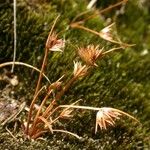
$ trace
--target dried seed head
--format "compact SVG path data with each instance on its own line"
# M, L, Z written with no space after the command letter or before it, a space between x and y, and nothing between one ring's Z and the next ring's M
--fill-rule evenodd
M61 39L58 39L57 35L55 32L50 35L48 37L46 44L46 48L50 50L51 51L58 51L63 52L63 50L65 46L65 40Z
M102 108L97 112L96 118L96 122L95 133L97 132L97 127L99 126L101 130L104 129L106 130L107 126L112 125L110 126L114 126L115 122L113 121L116 119L120 119L119 116L123 114L119 111L119 110L111 108L104 108L106 107Z
M74 60L74 69L73 73L75 77L82 77L86 75L88 71L88 69L88 68L90 68L85 65L83 65L82 67L81 62L75 62Z
M84 61L89 65L93 66L97 66L96 61L102 54L102 50L104 49L100 49L99 51L99 46L89 45L85 48L79 48L78 51L79 56L84 60L82 61Z
M101 130L104 129L106 129L108 125L114 126L115 122L113 121L116 119L120 119L119 116L124 115L129 117L130 118L131 118L136 121L139 122L137 119L127 113L117 109L113 108L112 108L102 107L104 108L100 108L98 112L97 111L96 119L95 134L97 131L97 127L99 126Z

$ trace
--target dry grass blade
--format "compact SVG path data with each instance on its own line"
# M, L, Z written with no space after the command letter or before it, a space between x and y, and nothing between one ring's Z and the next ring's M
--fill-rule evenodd
M46 89L46 86L43 86L37 93L31 103L29 110L27 121L26 134L28 134L29 126L31 120L33 108L34 105L36 100L40 93L45 87Z
M68 118L73 116L71 114L73 110L68 110L72 107L68 107L66 108L61 112L60 117L63 117L61 118L66 117ZM76 104L83 99L80 99L75 102L71 104L70 105L70 106L74 106ZM58 107L59 107L59 106L58 105Z
M53 131L52 127L51 122L48 122L47 119L43 118L45 117L39 116L38 119L42 120L49 129L53 135Z
M118 109L113 108L109 108L112 109L114 111L122 114L129 117L130 118L140 123L139 120L136 119L136 118L129 114L125 112Z
M70 118L74 116L72 115L71 114L73 110L63 110L60 115L61 118Z
M38 109L38 110L34 118L32 126L32 132L34 132L35 127L37 123L39 117L42 109L45 103L49 96L52 92L51 88L46 95Z
M26 63L20 62L6 62L1 64L0 63L0 68L11 65L13 64L18 65L24 66L35 70L36 71L40 73L41 71L37 68L33 66ZM49 83L51 83L48 77L43 73L42 74Z
M81 137L74 133L64 130L58 130L54 129L53 132L60 132L69 134L79 139L81 139Z
M18 140L7 127L5 128L7 132L11 135L13 139L17 142Z

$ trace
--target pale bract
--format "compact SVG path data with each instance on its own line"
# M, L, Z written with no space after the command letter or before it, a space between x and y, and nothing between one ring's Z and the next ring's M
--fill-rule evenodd
M112 24L106 27L100 31L100 36L104 39L110 41L111 42L115 41L113 39L113 29L114 23L112 23Z
M63 52L65 45L65 40L61 39L57 39L59 40L55 41L55 44L48 50L53 51L58 51Z
M75 62L74 60L74 68L73 75L76 77L82 77L86 75L88 70L88 67L85 65L82 66L81 62Z

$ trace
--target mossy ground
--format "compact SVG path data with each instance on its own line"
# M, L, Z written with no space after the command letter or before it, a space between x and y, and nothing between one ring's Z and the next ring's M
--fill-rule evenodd
M118 122L114 128L109 128L108 131L100 131L96 135L94 134L95 120L95 113L91 112L84 112L84 115L80 115L80 110L75 118L65 123L65 128L82 136L83 140L78 140L63 134L57 134L53 135L47 134L41 140L33 141L25 140L20 128L13 132L14 122L7 126L18 140L17 142L6 132L5 127L0 127L0 149L16 149L20 150L25 149L78 149L115 149L142 149L146 150L150 149L150 130L149 126L150 122L150 40L150 28L149 24L150 20L148 4L142 7L138 5L140 1L133 0L127 3L124 9L124 13L117 13L120 7L87 21L85 25L90 28L100 31L111 17L111 22L115 21L119 35L124 42L129 43L135 43L136 46L111 54L98 62L99 67L92 71L90 75L75 84L62 99L60 103L72 102L78 99L83 98L81 104L98 107L114 107L130 113L140 121L142 125L134 122L129 119L125 118ZM45 43L48 33L55 17L59 14L61 14L60 18L55 28L57 32L60 32L60 37L65 37L67 42L64 54L54 54L49 56L49 61L47 67L47 75L52 81L56 80L68 70L73 70L73 60L77 57L76 50L76 46L84 46L90 44L99 44L108 49L112 46L108 44L97 36L82 30L76 29L72 29L68 26L73 18L80 13L86 10L87 1L73 0L64 0L44 1L40 0L34 1L27 1L19 0L17 6L17 60L31 64L40 68L41 62L43 55ZM11 0L0 2L0 50L0 62L11 61L13 56L13 5ZM19 84L16 88L12 87L13 95L8 95L19 101L26 101L28 105L32 99L38 74L30 69L16 66L15 73L19 78ZM100 4L98 2L96 7L101 9L109 5L107 1ZM1 92L5 86L1 85ZM46 84L45 79L42 84ZM5 69L9 70L10 66Z

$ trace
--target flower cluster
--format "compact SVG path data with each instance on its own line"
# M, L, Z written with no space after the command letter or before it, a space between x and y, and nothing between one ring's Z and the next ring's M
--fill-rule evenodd
M124 115L129 117L130 118L134 119L134 120L138 121L137 119L127 113L122 111L118 109L106 107L102 107L104 108L100 108L98 112L97 111L96 120L95 133L97 133L97 131L98 125L102 131L102 129L105 129L106 131L107 127L108 126L114 126L115 124L115 122L113 122L117 119L120 119L120 117L118 117Z
M100 49L99 46L89 45L87 47L83 48L79 48L78 51L79 56L84 60L82 61L85 61L88 65L93 66L97 66L96 61L102 54L102 50L104 49Z

